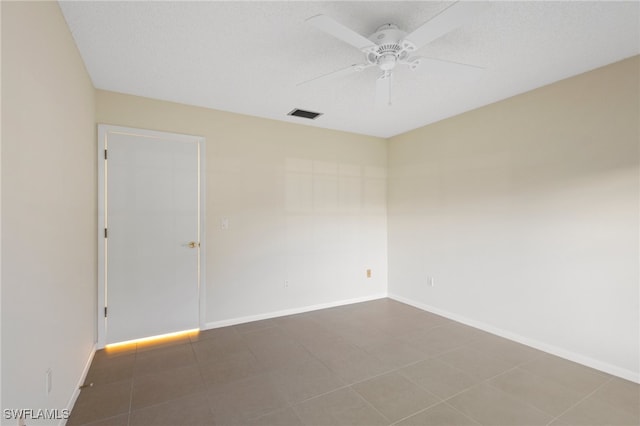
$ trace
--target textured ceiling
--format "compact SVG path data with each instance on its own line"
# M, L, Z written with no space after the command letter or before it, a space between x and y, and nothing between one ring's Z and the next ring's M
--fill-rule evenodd
M375 81L379 70L372 68L343 77L297 86L301 82L363 61L363 54L353 47L324 33L304 21L311 16L325 14L367 37L384 23L393 23L409 33L448 7L453 2L364 2L262 2L129 2L61 1L60 5L95 86L102 89L285 121L382 137L389 137L640 53L640 2L488 2L486 9L469 24L451 32L420 49L416 54L425 57L481 66L483 70L472 74L444 73L422 67L414 72L407 68L395 69L391 107L379 107L374 104ZM315 121L285 115L295 107L325 113Z

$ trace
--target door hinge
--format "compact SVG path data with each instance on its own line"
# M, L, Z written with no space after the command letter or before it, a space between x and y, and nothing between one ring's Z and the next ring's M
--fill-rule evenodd
M104 159L106 160L108 159L107 150L106 148L104 151Z
M104 238L108 238L108 231L106 227L104 230Z
M105 305L104 310L104 316L106 319L107 315L107 308Z

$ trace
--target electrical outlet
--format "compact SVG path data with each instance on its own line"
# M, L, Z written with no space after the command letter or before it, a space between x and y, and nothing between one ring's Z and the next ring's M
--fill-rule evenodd
M50 395L52 388L52 371L50 368L46 370L45 375L45 383L46 395Z
M288 280L284 280L284 288L288 288L289 286L289 282Z

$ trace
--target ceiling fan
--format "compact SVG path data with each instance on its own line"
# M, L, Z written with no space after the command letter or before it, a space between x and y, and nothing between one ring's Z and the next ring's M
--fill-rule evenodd
M468 1L458 1L425 23L409 34L401 30L396 24L387 24L380 26L370 37L365 37L338 22L332 18L321 14L307 19L306 21L321 30L355 47L364 53L366 62L358 64L308 80L298 85L302 85L330 77L332 78L357 72L376 66L381 72L376 81L376 104L382 106L391 106L391 93L393 70L398 65L408 66L411 70L415 70L424 65L455 72L455 68L462 67L480 69L471 65L461 64L416 56L412 56L413 52L449 32L468 23L481 11L487 6L483 3Z

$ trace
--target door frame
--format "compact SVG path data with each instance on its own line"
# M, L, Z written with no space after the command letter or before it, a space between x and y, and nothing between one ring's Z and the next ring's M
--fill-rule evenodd
M106 336L106 319L105 315L107 283L106 252L108 240L105 236L105 231L108 227L108 218L106 214L107 200L106 186L108 169L105 159L105 151L108 147L108 134L116 134L142 135L147 137L180 140L198 143L198 166L199 218L198 222L199 234L198 270L199 324L200 329L204 329L206 322L205 268L206 264L205 218L206 193L205 189L206 175L205 169L206 159L205 151L206 141L204 137L198 136L103 124L98 124L98 216L97 231L98 267L97 300L97 340L96 345L97 349L105 348Z

